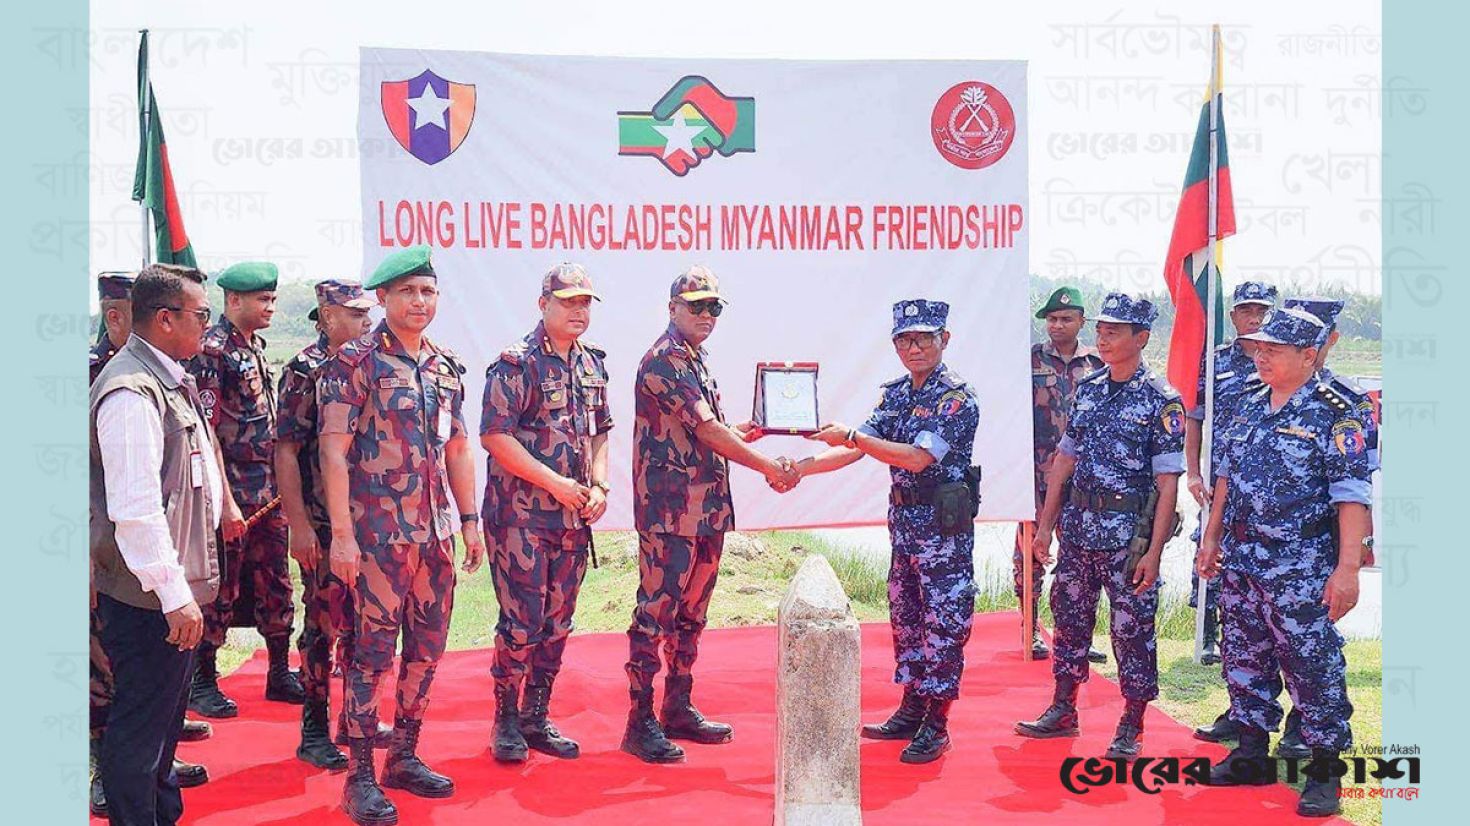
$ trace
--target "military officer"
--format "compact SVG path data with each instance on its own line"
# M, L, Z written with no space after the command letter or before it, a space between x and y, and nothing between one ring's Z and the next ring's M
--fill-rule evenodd
M1035 317L1046 322L1047 341L1032 346L1031 351L1035 502L1038 514L1045 500L1045 483L1057 446L1065 431L1067 412L1075 395L1077 384L1083 377L1100 369L1103 364L1095 349L1080 343L1078 337L1084 321L1084 307L1080 291L1076 287L1064 286L1054 291ZM1045 659L1050 652L1041 636L1039 620L1044 566L1032 565L1032 656L1038 659ZM1023 553L1030 554L1030 547L1022 545L1023 530L1018 524L1013 555L1013 573L1015 592L1018 600L1023 598ZM1088 659L1094 662L1106 662L1106 654L1089 645Z
M493 755L499 762L524 762L528 747L559 758L578 757L579 744L561 735L547 718L552 686L557 676L592 544L591 525L602 516L608 503L607 442L613 423L608 404L605 350L582 339L590 323L592 300L599 299L583 266L560 262L543 276L538 304L542 319L528 335L502 352L487 370L481 425L481 441L489 454L483 515L499 609L493 672L496 709ZM524 683L524 702L517 711Z
M1049 538L1060 514L1060 549L1050 597L1055 618L1054 700L1038 720L1016 723L1017 734L1041 738L1076 736L1078 729L1076 702L1079 686L1090 677L1085 652L1094 630L1099 592L1106 591L1111 609L1111 634L1125 708L1106 756L1132 758L1139 754L1146 705L1158 695L1155 625L1159 588L1158 573L1163 544L1173 531L1178 477L1183 471L1184 410L1178 393L1141 360L1157 311L1150 301L1110 292L1097 319L1097 349L1108 368L1086 378L1079 387L1047 486L1048 491L1032 551L1040 562L1049 561Z
M329 730L329 689L333 646L337 643L341 665L351 661L354 644L354 615L351 586L335 577L324 554L331 542L330 526L322 493L317 441L318 415L316 384L323 364L343 345L366 334L370 327L369 309L376 305L357 282L329 279L315 284L316 303L307 316L318 325L319 338L292 358L283 369L279 387L274 452L276 478L289 531L289 550L302 572L305 624L298 641L305 694L298 758L320 768L338 770L347 768L347 757L334 746ZM345 708L338 724L338 737L346 743ZM379 743L386 746L387 739L379 736Z
M273 463L277 391L265 356L265 342L257 333L270 326L276 301L277 267L270 262L242 262L225 269L218 281L225 294L225 314L204 335L202 352L186 365L198 384L205 411L218 436L229 488L223 524L225 566L217 599L205 609L205 639L200 645L188 708L207 717L234 717L239 713L236 704L219 689L215 655L237 617L248 615L266 642L269 659L265 695L268 700L299 704L305 699L302 685L288 664L289 637L294 617L285 521L279 509Z
M90 352L89 363L89 383L94 381L105 365L126 342L131 332L131 305L129 294L134 278L130 272L105 272L98 275L97 284L101 322L97 340Z
M760 471L775 489L787 490L799 480L788 459L771 459L745 444L755 433L750 424L726 425L717 383L709 371L705 343L726 306L715 273L698 264L681 273L672 283L668 306L670 323L640 361L635 382L633 486L635 528L638 533L640 582L629 635L630 712L621 748L648 763L680 761L684 751L670 740L685 739L706 744L726 743L733 737L731 726L706 720L691 702L692 670L717 575L725 534L735 527L727 460ZM667 674L660 720L653 715L654 680L660 669L660 644L665 651Z
M1223 578L1219 600L1224 632L1224 669L1231 700L1230 716L1239 728L1239 744L1209 775L1212 786L1272 782L1260 773L1243 771L1240 765L1267 757L1268 734L1281 722L1282 675L1302 718L1301 735L1321 769L1352 745L1342 638L1333 624L1356 604L1363 542L1368 530L1369 466L1364 429L1352 402L1316 376L1316 359L1327 332L1317 317L1294 307L1269 312L1260 330L1248 337L1258 342L1255 360L1264 387L1246 395L1233 409L1222 438L1226 448L1217 469L1210 518L1196 564L1201 576ZM1306 817L1337 813L1340 779L1325 771L1305 784L1297 811Z
M854 430L840 423L828 424L810 438L824 442L831 449L796 464L803 476L835 470L869 455L890 466L892 484L888 520L892 549L889 596L896 664L894 680L904 687L900 706L885 723L863 726L862 735L874 739L911 739L899 758L905 763L927 763L940 757L951 745L947 722L953 701L957 698L974 608L974 519L978 502L978 473L971 473L971 457L980 414L975 394L966 381L942 363L951 336L946 328L948 303L914 298L893 305L892 342L907 373L883 385L882 397L866 423Z
M343 789L343 808L357 824L396 823L397 811L374 777L372 740L377 734L377 688L383 674L391 667L401 631L402 649L396 687L396 716L381 784L423 797L440 798L454 794L453 780L426 767L416 751L434 673L446 645L455 585L452 498L459 512L467 573L478 569L485 552L473 503L475 476L463 415L463 364L454 353L430 341L424 331L435 316L439 292L429 247L420 245L389 254L366 281L386 315L369 335L343 345L323 368L318 384L320 461L331 531L330 564L339 580L355 583L356 632L354 658L347 672L346 702L349 730L349 773Z

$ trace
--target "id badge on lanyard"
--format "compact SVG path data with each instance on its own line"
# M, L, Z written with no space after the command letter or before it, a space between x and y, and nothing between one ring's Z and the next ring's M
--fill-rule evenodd
M198 450L193 450L189 455L191 484L194 489L201 489L204 485L204 468L202 452Z

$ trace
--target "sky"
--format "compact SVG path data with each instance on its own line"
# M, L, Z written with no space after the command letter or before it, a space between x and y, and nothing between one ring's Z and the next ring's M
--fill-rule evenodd
M1088 277L1118 289L1159 289L1170 231L1209 68L1209 23L1221 23L1224 45L1225 117L1239 231L1224 247L1227 280L1254 276L1302 290L1337 283L1359 292L1380 293L1382 108L1423 106L1415 91L1382 81L1380 3L1182 2L1126 3L799 3L755 1L706 9L589 2L521 3L256 2L245 4L112 0L92 3L91 32L55 46L54 60L91 59L90 110L76 113L77 128L90 131L92 152L66 169L51 170L56 186L87 186L93 226L71 242L88 244L92 271L136 268L142 252L139 208L129 200L136 150L136 31L152 29L152 76L189 234L202 267L213 272L239 259L275 259L288 281L362 276L359 169L355 143L359 46L477 50L520 54L831 59L1021 59L1029 62L1031 270L1056 278ZM836 140L844 130L882 127L858 122L831 125Z

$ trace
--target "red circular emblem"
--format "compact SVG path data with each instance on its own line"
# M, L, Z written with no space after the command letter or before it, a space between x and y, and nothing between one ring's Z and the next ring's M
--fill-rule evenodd
M951 163L964 169L979 169L994 164L1006 154L1015 137L1015 116L1010 104L998 89L982 81L966 81L953 86L941 95L935 105L931 118L931 134L938 152Z

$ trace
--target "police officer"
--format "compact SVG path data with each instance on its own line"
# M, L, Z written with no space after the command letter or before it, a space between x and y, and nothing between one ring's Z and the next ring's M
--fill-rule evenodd
M463 417L463 364L452 352L431 342L424 333L436 312L439 292L428 246L419 245L387 255L364 284L384 307L385 317L369 335L346 344L324 365L318 384L320 461L331 531L330 564L339 580L355 583L356 631L354 658L347 672L346 704L349 728L349 773L343 789L343 809L359 824L396 823L397 811L374 777L372 737L377 733L377 686L391 664L402 631L402 652L396 687L396 717L381 784L423 797L440 798L454 794L453 780L428 768L415 753L434 673L447 641L455 587L453 521L449 507L451 494L460 516L466 573L478 569L484 550L473 505L475 474Z
M325 553L331 542L330 525L322 492L318 452L318 411L316 385L323 364L343 345L366 334L370 326L369 309L376 305L357 282L328 279L315 284L316 304L307 315L316 325L320 336L286 364L279 386L274 455L276 478L289 531L289 551L300 567L303 585L304 628L298 639L305 696L297 758L320 768L339 770L347 767L347 757L334 746L329 729L329 680L332 669L332 647L338 645L341 666L351 661L354 644L354 610L351 586L333 575ZM338 725L339 740L346 741L345 709ZM387 738L379 736L378 744L387 745Z
M94 604L90 610L89 687L90 732L89 741L89 810L99 817L107 817L107 803L99 764L103 739L112 702L114 685L110 661L101 643L101 620ZM89 383L94 383L104 367L127 341L132 331L132 309L130 293L134 278L130 272L102 272L97 279L101 324L97 341L89 353ZM209 781L206 767L174 758L174 767L180 788L196 787ZM184 719L179 742L204 740L213 735L209 723Z
M1269 312L1260 330L1248 337L1258 342L1255 360L1264 387L1248 394L1234 408L1222 438L1226 448L1216 474L1210 519L1195 566L1203 577L1222 576L1220 603L1224 635L1224 669L1231 700L1230 718L1239 726L1239 745L1209 773L1212 786L1272 782L1264 773L1243 771L1241 765L1267 757L1268 734L1281 722L1282 674L1302 717L1302 737L1320 769L1352 744L1342 639L1333 624L1356 604L1363 541L1368 532L1369 468L1364 428L1349 400L1315 377L1320 348L1328 333L1317 317L1294 307ZM1325 771L1306 782L1297 810L1302 816L1323 816L1338 812L1340 779Z
M1032 551L1040 562L1049 561L1049 537L1060 513L1060 550L1050 596L1056 625L1053 667L1055 690L1053 703L1037 720L1016 723L1016 733L1037 739L1078 735L1076 703L1079 686L1090 677L1085 652L1094 630L1099 592L1107 592L1111 610L1110 630L1125 708L1106 756L1129 759L1139 754L1145 708L1158 694L1155 624L1159 588L1158 575L1163 544L1172 533L1179 473L1183 473L1184 410L1178 393L1141 360L1158 312L1150 301L1110 292L1097 319L1097 348L1108 368L1086 378L1079 387L1048 483L1048 492ZM1130 562L1130 545L1136 535L1147 550Z
M1266 312L1275 304L1278 294L1277 287L1254 281L1245 281L1234 288L1229 318L1236 335L1234 340L1215 348L1212 461L1218 461L1219 437L1222 423L1229 421L1229 408L1245 390L1256 374L1253 358L1256 343L1241 337L1257 331ZM1201 474L1201 456L1205 399L1205 370L1202 356L1194 408L1187 412L1185 438L1186 480L1189 492L1201 509L1201 521L1191 538L1198 545L1209 508L1209 489ZM1201 662L1206 665L1219 664L1220 658L1216 643L1218 635L1217 583L1207 583L1203 647ZM1237 731L1229 719L1228 710L1218 716L1212 724L1194 729L1194 737L1213 742L1235 738ZM1199 578L1197 572L1192 572L1188 605L1197 607Z
M646 762L661 763L681 760L684 751L670 740L685 739L706 744L726 743L733 737L731 726L706 720L691 702L692 670L717 575L725 534L735 527L727 460L760 471L774 488L785 491L800 480L788 459L771 459L745 444L757 433L749 423L731 427L725 422L717 383L709 371L705 343L726 306L716 275L705 266L695 265L678 276L670 287L669 325L643 357L636 374L633 484L635 526L638 533L640 582L629 635L630 713L620 748ZM668 656L661 719L653 717L654 680L660 669L660 645Z
M1046 322L1047 341L1031 346L1035 502L1038 513L1046 498L1046 480L1057 446L1065 431L1067 414L1080 380L1104 366L1096 350L1080 343L1078 338L1084 319L1084 307L1080 291L1076 287L1064 286L1054 291L1035 317ZM1032 565L1032 656L1041 660L1049 656L1049 650L1041 636L1039 621L1044 565ZM1013 578L1017 600L1023 599L1023 553L1030 554L1030 547L1022 544L1023 532L1018 524L1013 554ZM1106 662L1106 654L1089 645L1088 658L1094 662Z
M947 724L952 703L958 695L974 608L974 508L978 503L978 477L969 473L979 414L975 393L963 379L943 364L943 354L951 338L946 326L948 303L915 298L894 304L891 339L907 374L883 384L883 395L867 422L855 430L834 422L811 436L832 448L797 464L802 475L831 471L870 455L890 466L892 483L888 521L892 544L889 595L896 663L894 680L904 687L901 704L885 723L863 726L862 735L874 739L912 739L899 756L905 763L927 763L940 757L951 745Z
M542 319L528 335L502 352L487 370L481 422L481 442L489 454L484 511L485 530L499 609L493 675L497 711L492 753L499 762L524 762L528 747L562 759L579 756L579 744L561 735L547 718L552 686L558 673L592 543L591 524L601 518L607 507L607 441L613 422L608 405L605 350L581 339L590 324L592 300L599 299L583 266L561 262L544 274L538 303Z
M190 710L208 717L235 717L239 708L217 686L216 655L236 617L248 614L266 642L269 660L265 694L267 700L302 704L305 691L288 664L289 637L294 617L285 521L279 509L273 464L277 391L265 356L265 342L257 333L270 326L276 300L277 266L268 262L243 262L227 268L218 279L225 296L225 314L204 334L203 349L186 367L196 379L205 411L219 438L229 488L222 525L225 562L219 596L205 611L205 641L201 644L189 701Z

